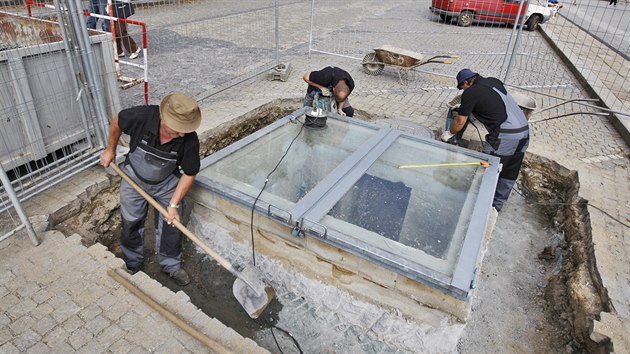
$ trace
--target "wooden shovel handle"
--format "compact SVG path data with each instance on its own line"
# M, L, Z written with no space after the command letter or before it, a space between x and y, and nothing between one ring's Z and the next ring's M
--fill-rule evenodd
M235 276L249 284L235 268L225 259L211 249L175 218L172 222L172 224L197 245L201 248L227 270ZM169 215L166 209L161 205L147 193L114 163L113 162L108 165L116 172L130 185L140 194L157 210L167 219Z

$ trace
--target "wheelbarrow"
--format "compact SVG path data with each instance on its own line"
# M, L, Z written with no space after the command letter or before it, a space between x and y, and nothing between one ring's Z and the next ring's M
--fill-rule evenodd
M412 70L418 67L429 63L452 64L452 62L444 59L459 58L458 56L452 55L439 55L427 58L421 54L387 45L384 45L379 48L375 48L374 51L368 54L363 58L362 65L365 72L369 75L378 75L382 73L385 66L390 66L397 67L400 81L403 83L403 75Z

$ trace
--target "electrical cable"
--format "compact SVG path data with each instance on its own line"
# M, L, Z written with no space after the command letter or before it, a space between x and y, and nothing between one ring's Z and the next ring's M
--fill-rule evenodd
M274 173L288 153L291 147L295 141L301 133L304 127L304 123L303 123L296 119L296 121L302 124L299 131L292 140L282 156L270 173L266 176L264 184L259 193L256 197L252 206L251 213L250 224L250 228L252 247L252 251L253 265L256 266L255 253L254 236L253 225L253 221L255 209L257 202L265 189L269 181L269 177Z
M469 123L473 125L477 131L479 138L480 142L482 145L483 147L483 142L484 142L481 136L479 128L474 124L472 120L469 120Z
M253 221L255 209L256 204L266 187L268 183L270 177L277 169L281 163L287 155L290 149L299 136L303 130L306 123L303 123L298 119L295 120L301 124L300 131L294 136L289 145L286 149L284 153L275 166L267 176L266 176L264 184L260 191L256 197L252 206L251 212L250 225L250 230L252 246L252 252L253 264L255 267L255 247L254 242ZM272 336L281 354L284 354L274 334L273 327L283 332L291 338L301 354L304 354L299 344L296 340L291 333L275 325L270 321L267 323L269 324ZM307 115L304 116L308 119Z
M613 220L626 227L626 228L630 228L630 225L627 224L613 216L611 214L599 207L594 205L587 201L585 201L585 205L586 204L598 210ZM531 204L544 205L578 205L579 203L556 202L548 202L526 201ZM529 199L522 193L518 189L514 188L512 189L515 191L525 199Z
M303 352L298 342L291 333L284 329L275 325L272 325L271 330L273 336L275 341L275 335L273 335L273 328L275 328L283 332L283 333L291 338L298 350L300 354L303 354ZM278 347L282 354L282 351L279 346ZM276 340L276 344L278 344L277 342Z
M290 337L292 340L295 346L298 350L300 354L303 354L303 351L299 343L293 335L288 331L272 323L272 321L266 320L265 321L266 323L260 325L265 325L269 326L271 333L272 336L277 347L281 354L284 354L284 351L282 350L280 345L274 332L274 328L281 332L286 336Z
M281 348L275 336L273 329L274 326L272 325L270 328L272 336L274 340L274 341L278 348L281 354L285 354L284 353Z

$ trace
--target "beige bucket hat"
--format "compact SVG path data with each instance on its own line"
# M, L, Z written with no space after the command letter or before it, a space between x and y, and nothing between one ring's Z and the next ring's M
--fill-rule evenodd
M194 131L200 126L201 120L201 113L197 103L193 98L180 93L174 93L164 97L160 104L160 116L168 127L180 133L190 133Z

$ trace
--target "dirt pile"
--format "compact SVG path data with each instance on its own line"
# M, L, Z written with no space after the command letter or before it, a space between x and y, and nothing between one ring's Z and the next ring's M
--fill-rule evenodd
M590 353L607 353L612 351L612 345L609 338L592 334L593 323L602 311L609 312L609 300L597 268L593 247L590 218L587 208L588 201L578 196L579 184L577 172L571 171L551 160L528 153L521 172L521 182L523 187L553 221L563 236L555 249L548 247L538 257L542 259L561 259L560 270L550 277L545 292L545 297L551 317L560 321L560 325L573 340L572 348L579 351L583 349Z

